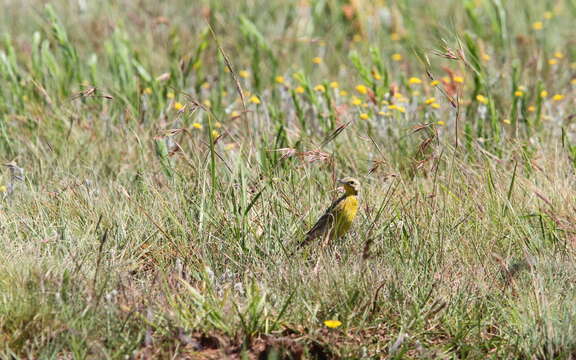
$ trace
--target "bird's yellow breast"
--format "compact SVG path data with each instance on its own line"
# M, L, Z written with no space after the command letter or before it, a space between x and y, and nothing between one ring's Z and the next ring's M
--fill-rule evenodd
M337 238L345 234L350 228L356 216L359 202L357 196L351 195L345 198L339 203L336 216L335 237Z

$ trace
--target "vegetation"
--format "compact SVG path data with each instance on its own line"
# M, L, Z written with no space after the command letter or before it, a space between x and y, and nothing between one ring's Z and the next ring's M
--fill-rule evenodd
M576 129L574 121L576 50L572 43L576 1L446 0L182 1L103 1L5 2L0 18L0 152L4 166L0 174L0 353L2 358L243 358L493 358L568 359L576 355L576 192ZM361 181L361 208L353 228L345 237L323 248L320 243L296 250L305 233L336 195L336 177L353 176Z

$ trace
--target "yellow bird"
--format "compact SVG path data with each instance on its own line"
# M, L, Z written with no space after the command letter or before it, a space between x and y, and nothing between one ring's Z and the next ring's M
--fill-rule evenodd
M343 185L345 193L339 198L333 202L312 228L311 230L307 232L305 240L299 246L299 248L307 245L312 241L319 237L323 237L327 240L337 239L347 233L351 226L356 216L359 204L358 194L360 187L359 181L351 177L347 177L337 181Z

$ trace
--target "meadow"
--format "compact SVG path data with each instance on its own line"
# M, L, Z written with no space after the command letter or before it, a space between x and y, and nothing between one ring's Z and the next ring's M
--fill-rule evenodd
M378 359L573 359L576 355L576 112L576 49L574 40L575 0L323 0L21 1L3 0L0 15L0 301L0 359L127 359L177 358L200 359ZM351 175L361 182L360 212L349 234L323 247L318 242L296 251L304 235L339 192L335 179Z

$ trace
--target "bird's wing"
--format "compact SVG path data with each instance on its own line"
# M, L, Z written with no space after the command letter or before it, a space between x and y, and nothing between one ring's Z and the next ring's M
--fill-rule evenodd
M306 239L298 246L301 247L306 246L309 242L324 234L326 230L332 228L334 224L335 216L334 212L338 206L345 198L345 196L343 196L336 200L335 200L315 224L306 234Z

